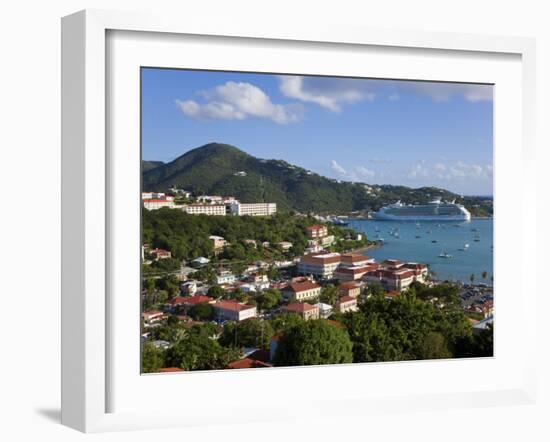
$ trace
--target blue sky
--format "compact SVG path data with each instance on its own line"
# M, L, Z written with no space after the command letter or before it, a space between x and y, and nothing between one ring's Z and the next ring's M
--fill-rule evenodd
M332 178L376 184L396 184L414 187L433 185L463 194L492 195L493 121L493 87L486 85L260 74L176 70L147 68L142 70L142 159L168 161L210 141L231 144L259 158L281 159Z

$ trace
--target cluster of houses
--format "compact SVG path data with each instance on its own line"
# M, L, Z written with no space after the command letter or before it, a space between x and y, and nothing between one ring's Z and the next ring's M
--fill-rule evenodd
M165 207L173 209L178 209L190 214L201 214L215 216L224 216L228 215L243 216L270 216L276 214L277 210L276 203L266 203L262 202L252 203L242 203L232 196L207 195L197 196L195 202L178 204L175 196L159 192L142 192L142 199L143 207L148 210L157 210ZM192 198L191 192L185 191L178 189L173 189L175 194L187 199Z
M188 313L190 309L199 304L208 303L213 307L214 321L222 327L225 321L240 322L252 318L277 315L285 313L298 315L305 320L324 319L339 327L338 322L329 320L334 312L344 313L358 310L358 299L369 284L380 284L386 291L388 300L398 295L415 281L425 282L429 269L423 264L389 260L379 263L370 257L354 253L337 253L326 251L325 247L335 241L325 224L307 227L308 249L304 255L288 262L289 266L295 266L297 276L271 281L262 270L266 267L259 265L251 266L238 276L224 268L218 268L215 277L215 285L220 286L225 292L258 293L270 288L279 289L284 301L268 311L259 312L257 306L231 299L214 299L209 295L210 283L182 278L181 295L171 299L163 311L144 311L142 317L145 327L156 327L169 315L175 315L186 322L190 320ZM257 349L230 364L227 368L272 367L273 356L279 337L274 336L269 351ZM336 292L329 304L321 301L321 294L323 286L330 282L334 285ZM212 235L211 239L215 253L228 245L224 237ZM168 251L154 249L149 251L149 255L159 260L167 256ZM201 257L190 264L196 268L208 264L209 259ZM281 243L281 247L292 248L292 243L285 244ZM162 341L159 346L167 345ZM254 246L260 246L254 240ZM269 267L275 263L265 264Z

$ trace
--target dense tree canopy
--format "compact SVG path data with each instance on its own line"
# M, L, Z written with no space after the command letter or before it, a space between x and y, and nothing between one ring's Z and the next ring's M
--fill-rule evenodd
M279 304L282 300L282 296L281 292L277 289L268 289L263 291L259 293L256 297L257 306L262 310L267 310L271 309Z
M252 318L245 321L239 322L231 322L224 324L224 330L219 341L223 346L246 347L269 348L269 342L274 333L273 329L269 321L264 321Z
M159 371L159 369L163 367L165 362L164 359L164 355L162 350L157 348L150 342L145 342L142 347L141 360L141 369L142 373L154 373Z
M192 306L189 310L189 315L194 319L199 321L203 321L210 320L214 318L214 309L212 305L208 303L201 303Z
M275 365L280 366L308 365L329 364L350 363L353 361L352 350L352 344L346 331L342 328L335 326L324 320L314 320L310 321L304 321L292 327L283 333L279 341L275 357Z
M200 370L221 369L226 367L228 363L240 357L240 352L232 348L226 347L222 347L217 341L198 333L189 333L185 338L178 341L168 349L166 355L169 366L173 366L181 368L185 370Z
M303 253L307 244L306 227L319 222L311 217L290 216L282 213L268 217L190 215L180 210L164 208L152 211L142 210L142 242L171 251L173 259L164 259L154 262L147 271L172 270L177 266L173 261L191 260L201 256L210 257L219 261L227 260L237 264L265 259L284 260ZM208 236L215 235L224 237L230 243L219 256L214 256L213 244ZM330 233L342 238L351 236L351 230L330 225ZM366 245L367 241L364 237L361 241L350 240L345 242L345 247L352 248ZM285 253L276 244L283 241L290 241L294 246ZM246 240L255 240L258 245L251 244ZM269 243L270 247L260 246L265 242Z
M456 344L471 336L472 329L460 307L452 303L440 307L431 302L418 299L415 290L411 289L403 295L391 300L384 299L383 295L373 295L360 305L360 311L344 315L343 319L353 343L354 362L393 361L452 356Z

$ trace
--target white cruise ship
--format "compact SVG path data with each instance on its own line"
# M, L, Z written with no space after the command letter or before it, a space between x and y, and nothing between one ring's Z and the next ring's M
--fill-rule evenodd
M453 201L449 203L442 202L440 198L429 203L421 205L404 204L399 201L396 203L385 206L381 208L376 212L372 214L373 218L378 220L407 221L468 221L472 218L470 213L462 204L457 204Z

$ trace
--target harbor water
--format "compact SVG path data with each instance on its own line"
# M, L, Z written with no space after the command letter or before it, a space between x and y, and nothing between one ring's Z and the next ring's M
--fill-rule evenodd
M350 220L348 227L352 228L359 232L364 232L370 240L384 240L384 245L364 253L380 262L386 259L397 259L409 262L416 262L428 264L434 278L440 280L452 280L470 283L470 275L474 274L476 283L483 282L490 284L493 273L493 219L480 219L466 222L435 222ZM482 278L483 271L488 273L487 279Z

